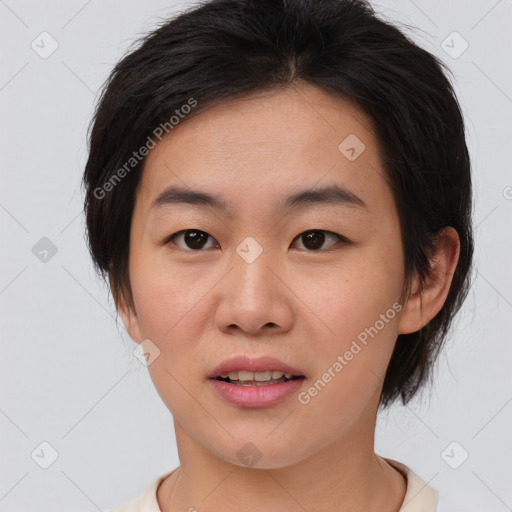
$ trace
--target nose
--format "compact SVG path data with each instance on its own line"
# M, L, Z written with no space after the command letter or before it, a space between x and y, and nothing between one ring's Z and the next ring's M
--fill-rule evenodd
M219 303L215 313L215 321L218 328L225 333L232 333L239 331L251 336L277 334L286 332L291 328L293 320L293 295L290 291L290 284L285 284L286 279L278 269L282 268L264 250L254 261L250 262L245 259L238 253L234 253L231 264L232 269L222 281L218 291Z

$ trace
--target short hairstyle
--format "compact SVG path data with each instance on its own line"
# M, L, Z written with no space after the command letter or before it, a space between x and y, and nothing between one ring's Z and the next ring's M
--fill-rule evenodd
M129 235L135 197L145 160L140 156L163 131L170 133L175 124L171 118L188 120L211 106L252 93L288 87L298 79L351 102L371 117L378 140L385 176L393 194L400 221L405 279L402 299L410 293L413 273L417 272L421 285L429 275L431 257L440 228L453 226L460 238L459 259L445 303L436 316L418 332L398 335L384 380L379 406L386 407L400 397L405 405L432 376L433 365L448 334L453 319L468 294L473 252L471 170L461 109L441 61L415 44L394 25L380 19L366 0L212 0L190 8L162 24L139 40L138 45L119 61L104 84L88 133L89 154L82 183L85 189L84 208L89 249L96 270L108 283L117 305L121 293L129 307L134 308L128 270Z

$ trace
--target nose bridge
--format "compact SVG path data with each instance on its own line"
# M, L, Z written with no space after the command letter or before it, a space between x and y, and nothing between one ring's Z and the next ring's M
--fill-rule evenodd
M292 313L285 290L274 274L278 268L276 264L276 257L271 248L264 248L255 238L247 237L239 245L233 253L230 265L232 269L222 293L222 298L216 320L220 329L236 326L247 333L254 334L266 326L281 330L290 328L292 318Z
M236 254L233 255L233 264L235 267L234 277L237 290L241 293L248 299L255 300L257 295L264 295L270 292L270 289L276 284L271 282L273 277L269 267L272 262L276 263L276 259L269 247L265 247L253 237L246 237L239 245L236 249Z

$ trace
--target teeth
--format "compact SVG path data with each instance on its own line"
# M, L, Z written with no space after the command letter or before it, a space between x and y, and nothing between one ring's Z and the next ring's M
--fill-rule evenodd
M254 372L254 380L257 381L263 382L264 381L272 380L272 373L271 371L267 371L265 372Z
M255 380L254 379L255 372L244 371L238 371L238 380L243 381Z
M293 375L288 373L284 373L279 371L267 371L261 372L239 371L232 371L232 372L221 374L220 378L228 378L233 381L252 381L263 382L273 380L281 379L283 376L288 379L292 379Z

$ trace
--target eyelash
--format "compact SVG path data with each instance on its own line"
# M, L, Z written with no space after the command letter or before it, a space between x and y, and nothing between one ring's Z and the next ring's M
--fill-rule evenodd
M338 239L338 241L344 244L350 243L350 240L343 236L333 232L327 230L317 229L311 229L301 233L294 238L295 240L308 233L324 233L332 236ZM177 245L173 240L180 235L184 234L190 231L191 232L203 233L211 239L215 240L212 236L205 232L200 230L192 229L188 229L179 231L167 237L162 243L164 245L168 245L172 243L173 245ZM327 252L331 250L331 248L327 249L318 249L314 250L308 249L299 249L309 252ZM187 252L201 252L204 250L202 248L198 249L189 249L191 248L184 249L178 246L178 248ZM336 243L331 246L332 247L336 245Z

